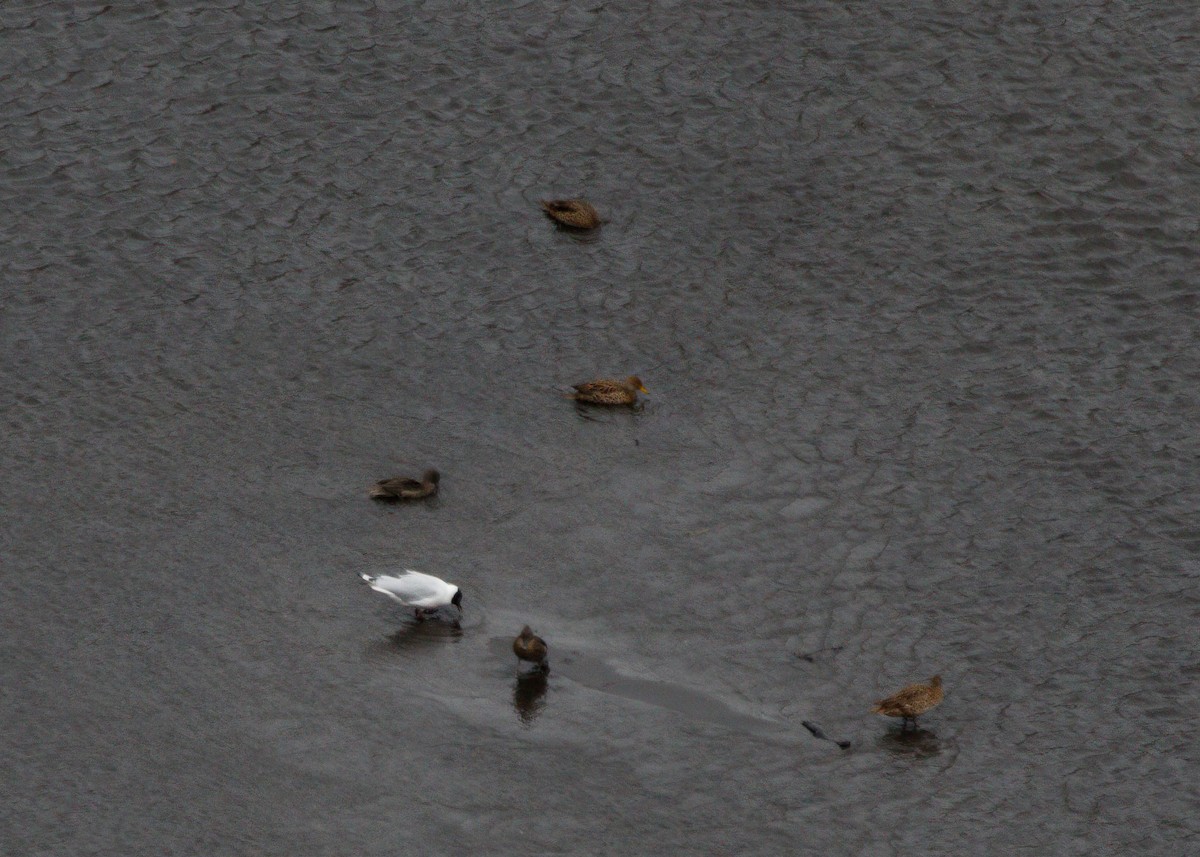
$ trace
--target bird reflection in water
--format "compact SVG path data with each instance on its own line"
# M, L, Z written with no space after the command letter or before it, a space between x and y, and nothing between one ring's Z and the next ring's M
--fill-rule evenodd
M890 730L878 738L879 747L899 756L907 756L917 758L926 758L938 755L941 751L941 744L936 734L931 730L920 728L900 728Z
M542 671L521 673L515 681L513 696L513 706L521 722L526 725L530 725L540 714L545 705L545 696L548 686L548 680L547 673Z
M460 623L456 621L432 622L421 621L406 623L393 633L386 637L396 649L405 649L426 644L431 644L457 642L464 636Z

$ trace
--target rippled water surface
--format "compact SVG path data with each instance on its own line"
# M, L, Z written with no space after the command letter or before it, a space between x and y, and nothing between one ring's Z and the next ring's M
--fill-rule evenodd
M776 854L1187 854L1200 849L1196 621L1200 611L1198 261L1200 27L1192 3L528 2L522 4L265 2L11 3L0 6L0 172L4 435L2 576L4 789L0 837L16 855ZM405 566L437 574L465 591L463 625L414 621L356 577ZM585 377L635 373L652 392L641 411L579 411L561 392ZM878 697L940 671L948 695L912 734L868 711ZM434 466L443 472L441 497L426 505L386 508L365 498L371 480ZM608 222L588 238L559 231L537 210L541 197L589 196ZM550 675L519 678L508 642L528 622L551 643ZM805 719L850 749L813 737Z

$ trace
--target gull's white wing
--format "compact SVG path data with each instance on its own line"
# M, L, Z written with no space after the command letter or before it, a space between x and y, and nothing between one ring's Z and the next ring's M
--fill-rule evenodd
M400 576L381 575L368 582L371 588L389 596L407 606L420 607L436 607L448 604L457 588L436 577L411 570L405 570Z

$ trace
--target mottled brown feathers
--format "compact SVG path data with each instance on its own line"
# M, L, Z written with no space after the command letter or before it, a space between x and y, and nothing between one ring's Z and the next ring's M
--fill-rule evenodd
M604 405L636 405L638 392L648 393L642 382L637 376L631 376L623 380L609 379L599 379L574 385L575 393L572 397L578 401Z
M587 201L580 199L564 199L560 200L541 200L541 206L546 215L561 225L569 228L586 230L598 227L601 221L596 209Z
M928 684L914 684L906 687L894 694L877 702L872 710L875 713L912 720L943 702L943 691L941 675L932 677Z
M369 496L374 499L386 501L408 500L425 498L436 494L441 476L436 469L430 469L424 473L420 480L404 477L397 477L378 481L372 486Z

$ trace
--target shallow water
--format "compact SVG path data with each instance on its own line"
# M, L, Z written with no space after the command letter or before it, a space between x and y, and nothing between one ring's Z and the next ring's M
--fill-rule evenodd
M12 854L672 854L1189 853L1200 840L1194 710L1200 565L1198 450L1196 16L1185 4L929 4L528 3L505 11L438 3L17 3L0 8L5 63L0 92L5 437L2 744L9 796L0 808L0 837ZM439 574L465 590L463 624L416 623L358 581L357 572L406 567ZM634 371L652 391L640 412L579 410L561 396L572 381ZM947 699L910 734L868 712L874 699L940 671ZM365 499L372 480L433 465L443 472L440 498L427 505L383 507ZM592 237L559 232L537 210L540 197L586 193L609 221ZM546 682L519 679L507 642L526 622L551 643ZM852 747L814 739L804 719Z

